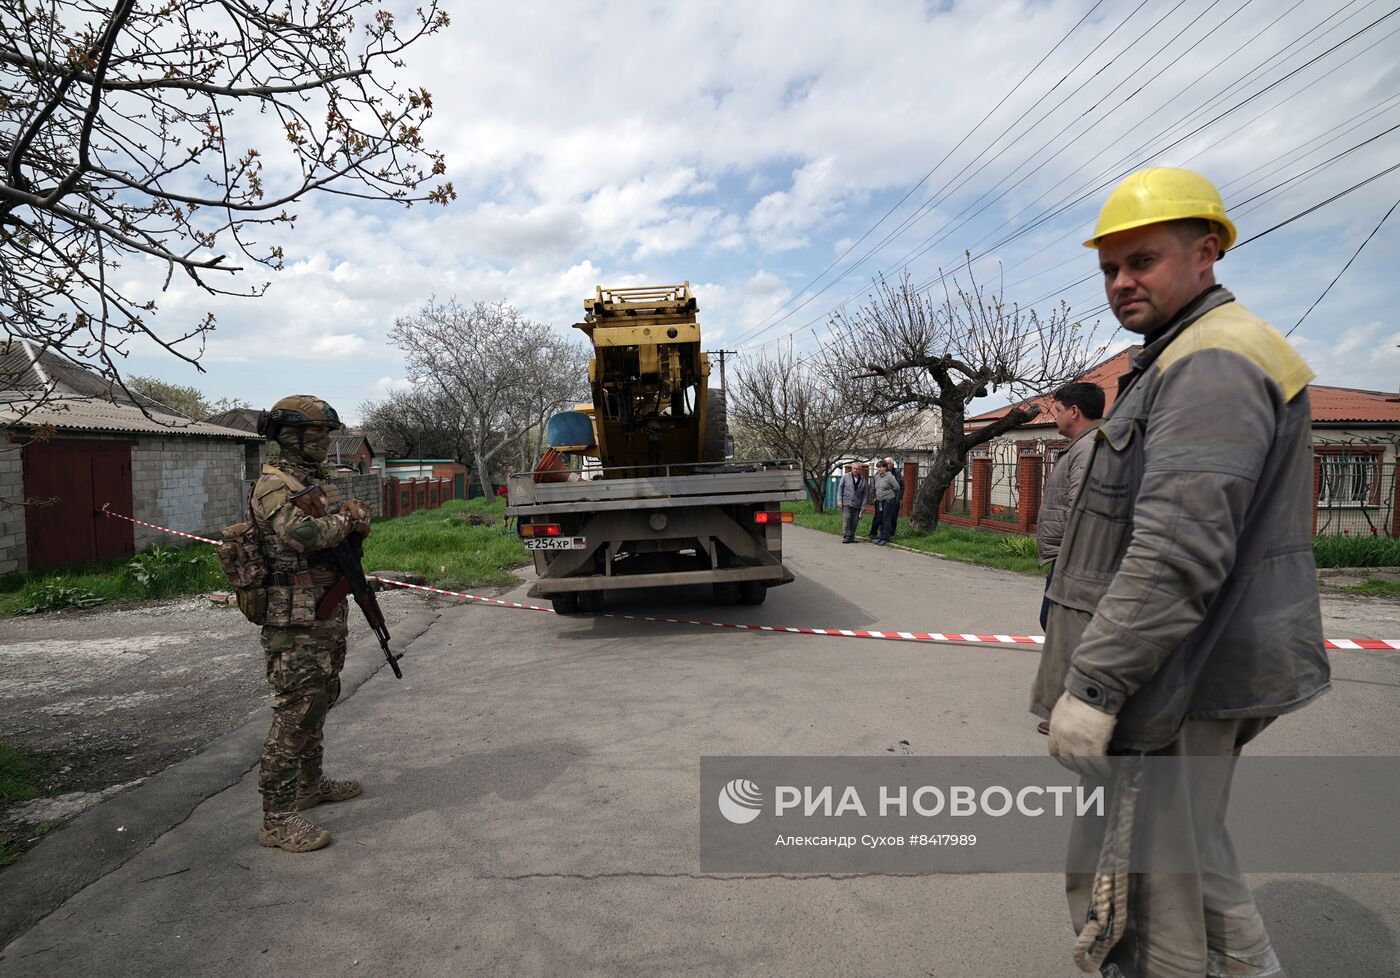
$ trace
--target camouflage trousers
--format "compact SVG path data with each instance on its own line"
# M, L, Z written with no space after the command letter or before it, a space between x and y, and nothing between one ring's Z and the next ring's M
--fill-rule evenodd
M310 626L264 626L261 635L268 681L275 693L274 718L262 752L259 782L264 811L283 812L293 810L300 786L316 786L322 774L322 731L326 713L340 696L340 674L346 658L347 603L342 599L333 616Z

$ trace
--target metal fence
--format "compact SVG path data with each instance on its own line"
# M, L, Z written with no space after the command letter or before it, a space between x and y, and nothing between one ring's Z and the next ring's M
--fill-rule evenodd
M1322 448L1316 454L1315 534L1319 536L1357 536L1400 537L1400 515L1396 507L1397 480L1400 476L1400 462L1386 460L1381 452L1371 449ZM975 492L984 493L978 525L996 529L1024 527L1035 521L1052 470L1061 453L1055 452L1049 457L1037 457L1038 473L1023 493L1016 463L999 461L990 463L985 486L974 484L974 458L970 456L963 470L955 477L943 513L963 520L972 517ZM919 481L928 476L930 467L926 461L919 466ZM1020 519L1022 507L1028 507L1027 519ZM1023 498L1034 488L1033 498Z
M1386 463L1379 453L1342 450L1317 453L1316 536L1395 536L1398 529L1395 515L1396 462Z

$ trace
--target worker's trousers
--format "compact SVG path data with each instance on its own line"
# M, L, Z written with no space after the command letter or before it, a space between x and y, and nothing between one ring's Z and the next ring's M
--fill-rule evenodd
M1234 978L1285 978L1275 959L1267 931L1238 867L1231 840L1224 824L1234 763L1212 767L1213 776L1177 776L1172 785L1179 804L1164 805L1144 796L1133 833L1133 851L1148 845L1155 851L1167 851L1209 866L1194 873L1133 873L1129 878L1128 917L1121 938L1108 957L1103 974L1120 974L1125 978L1201 978L1206 975ZM1239 755L1242 748L1271 722L1272 718L1186 721L1174 742L1148 756L1186 757ZM1103 818L1079 818L1071 833L1071 865L1091 865L1103 842ZM1094 882L1092 873L1069 873L1065 881L1075 932L1084 929Z

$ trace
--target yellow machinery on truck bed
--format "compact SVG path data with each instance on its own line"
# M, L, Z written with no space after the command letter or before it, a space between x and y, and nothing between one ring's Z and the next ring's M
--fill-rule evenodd
M792 519L779 503L805 497L800 468L795 462L725 462L725 416L723 392L708 390L709 362L701 348L695 296L685 285L597 290L585 303L585 321L575 326L589 336L594 352L588 371L593 401L550 418L547 428L548 451L532 471L510 477L507 515L514 515L540 577L529 594L551 598L559 612L598 610L605 592L644 587L710 585L716 603L761 603L768 587L793 580L781 561L781 526ZM568 463L571 455L598 460L582 472Z

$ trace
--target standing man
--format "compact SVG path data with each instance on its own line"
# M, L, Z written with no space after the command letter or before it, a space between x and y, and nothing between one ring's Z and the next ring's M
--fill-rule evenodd
M1046 585L1047 592L1052 578L1054 561L1059 552L1070 507L1079 489L1092 446L1092 439L1083 437L1100 427L1106 396L1098 384L1081 382L1064 385L1051 396L1050 411L1058 433L1071 443L1056 463L1047 482L1037 521L1037 552L1040 565L1047 568ZM1045 629L1049 604L1047 598L1042 605L1040 624Z
M1139 753L1169 758L1233 757L1276 717L1302 707L1329 688L1311 541L1312 471L1308 385L1314 374L1276 330L1237 302L1214 278L1215 263L1237 237L1215 186L1191 171L1153 167L1131 175L1110 193L1087 247L1096 248L1110 307L1122 326L1145 337L1107 418L1093 436L1082 489L1071 507L1050 588L1046 646L1033 692L1032 711L1050 721L1049 753L1075 770L1099 770L1106 754ZM1113 876L1071 872L1066 882L1080 967L1123 978L1277 978L1283 974L1265 926L1234 860L1224 822L1230 777L1183 781L1172 804L1145 796L1136 803L1141 819L1132 835L1199 857L1203 841L1225 856L1207 872ZM1071 851L1102 854L1107 865L1132 847L1087 818L1075 824Z
M846 466L838 488L838 504L841 508L843 516L842 544L854 543L861 512L867 497L868 481L864 476L860 463Z
M892 472L892 465L883 460L877 464L877 474L874 481L874 488L877 511L876 519L880 530L876 545L883 546L888 542L888 536L893 524L893 515L897 510L899 491L899 484Z
M262 753L259 783L264 812L259 844L299 853L319 849L331 842L331 834L298 813L321 803L347 800L361 793L359 782L327 779L322 772L322 730L326 713L337 700L346 653L347 603L343 597L324 618L317 617L318 604L340 575L327 550L354 533L368 536L370 512L355 499L338 505L335 487L322 488L330 433L343 427L334 409L323 400L306 394L282 398L260 422L260 431L280 446L280 458L264 466L251 494L250 508L261 551L270 571L266 588L266 619L261 635L268 680L275 692L273 723Z
M898 487L898 491L893 505L886 514L887 529L885 533L885 540L894 538L899 513L902 506L904 491L904 480L901 472L891 457L886 457L884 461L888 471L896 480Z

